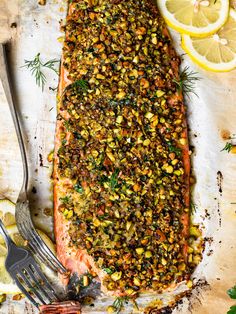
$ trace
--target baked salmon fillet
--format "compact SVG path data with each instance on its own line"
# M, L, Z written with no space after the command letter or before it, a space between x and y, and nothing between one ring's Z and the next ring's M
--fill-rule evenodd
M179 80L179 59L174 50L166 26L155 5L150 0L70 0L65 30L65 37L60 77L54 163L54 205L55 233L58 258L69 271L81 275L91 273L100 279L102 292L112 295L133 295L142 291L155 291L160 293L168 289L172 289L191 275L191 268L188 262L189 208L190 204L190 166L185 109L182 95L175 82Z

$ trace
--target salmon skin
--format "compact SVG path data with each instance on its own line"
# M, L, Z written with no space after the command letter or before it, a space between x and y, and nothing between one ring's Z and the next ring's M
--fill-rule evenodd
M69 271L84 276L82 285L88 285L92 277L97 276L101 283L101 290L110 295L127 295L132 296L142 291L155 291L160 293L168 289L172 289L181 282L189 279L193 266L188 260L189 214L190 198L190 167L187 125L182 93L178 90L176 82L179 78L179 60L173 48L167 28L156 7L149 0L112 1L108 0L69 1L60 77L54 163L54 211L55 233L58 258Z

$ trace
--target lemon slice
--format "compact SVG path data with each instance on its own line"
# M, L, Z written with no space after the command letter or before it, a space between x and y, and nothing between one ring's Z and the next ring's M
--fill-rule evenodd
M20 293L20 291L17 286L13 283L13 281L7 272L5 268L5 260L7 252L7 251L4 240L1 235L0 238L0 294L16 294ZM16 244L20 246L24 246L26 243L24 239L20 235L16 225L11 225L6 227L7 230L13 240ZM49 248L51 249L54 254L55 252L55 247L53 243L49 237L43 232L41 230L37 230L40 235ZM43 269L50 281L55 281L55 283L57 279L57 275L48 269L45 265L41 264L40 265Z
M7 248L3 245L0 244L0 258L2 256L6 256L7 252Z
M19 232L16 225L10 225L12 226L7 226L6 228L9 234L15 243L16 245L20 246L24 246L26 244L24 239L23 239L19 233ZM0 234L0 245L4 245L5 247L5 242L2 236Z
M15 220L15 204L9 200L7 199L3 199L5 200L0 200L0 217L3 222L4 225L7 226L12 225L16 223Z
M12 279L8 273L5 268L5 256L0 256L0 293L9 294L17 294L21 292L18 287L14 284Z
M157 2L160 10L168 25L180 32L186 34L193 36L200 37L204 37L216 32L226 21L228 17L229 7L229 0L173 0L158 0Z
M7 230L16 245L21 246L25 246L27 245L27 241L25 241L19 233L18 229L16 225L13 225L6 227ZM40 230L37 229L37 231L44 241L54 254L55 254L55 246L52 241L45 233ZM0 234L0 245L5 245L5 243L3 238Z
M204 68L204 69L219 72L226 72L231 70L236 67L236 10L230 9L229 19L223 27L216 33L205 38L196 38L186 35L182 35L182 47L196 63Z

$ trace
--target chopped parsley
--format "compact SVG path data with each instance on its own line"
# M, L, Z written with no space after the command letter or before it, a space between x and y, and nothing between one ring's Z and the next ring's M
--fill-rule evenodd
M114 271L112 269L108 268L103 268L104 271L108 274L109 274L109 275L114 273Z
M227 293L231 299L236 299L236 284L235 286L228 290Z
M228 142L227 142L225 146L221 151L222 152L223 151L227 151L229 154L234 145L232 143Z
M60 200L63 204L68 204L70 202L71 196L64 196L66 197L61 197Z
M77 192L81 194L85 191L84 190L80 183L78 181L74 186L74 190Z

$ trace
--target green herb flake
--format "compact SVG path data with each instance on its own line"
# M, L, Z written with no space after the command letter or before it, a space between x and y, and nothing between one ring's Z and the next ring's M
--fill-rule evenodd
M169 141L167 144L168 144L169 150L171 152L177 153L175 154L178 156L182 155L181 154L181 149L172 145Z
M123 297L117 297L113 303L112 306L115 310L117 312L115 312L116 314L120 313L120 312L123 308L124 307L124 303L127 303L129 301L129 297L125 296Z
M103 268L103 269L106 273L110 275L113 274L113 270L112 270L109 268Z
M89 90L89 86L88 82L82 79L80 80L75 81L72 85L72 87L78 91L85 92L87 92L88 88Z
M223 151L227 151L229 154L232 148L233 148L233 144L229 142L227 142L225 146L221 151L222 152Z
M61 143L63 145L65 145L67 142L66 138L65 140L64 138Z
M110 179L109 184L113 192L115 189L118 185L118 176L120 171L118 170L120 169L116 169L112 175L111 175Z
M66 197L61 197L60 200L63 204L68 204L70 202L71 196L64 196Z
M235 286L228 290L227 293L231 299L236 299L236 284Z
M192 212L196 213L197 209L197 205L195 203L191 202L190 205L191 212Z
M81 194L85 191L84 190L80 183L78 181L74 186L74 190L77 192Z
M226 313L229 314L236 314L236 306L232 306L228 312Z

